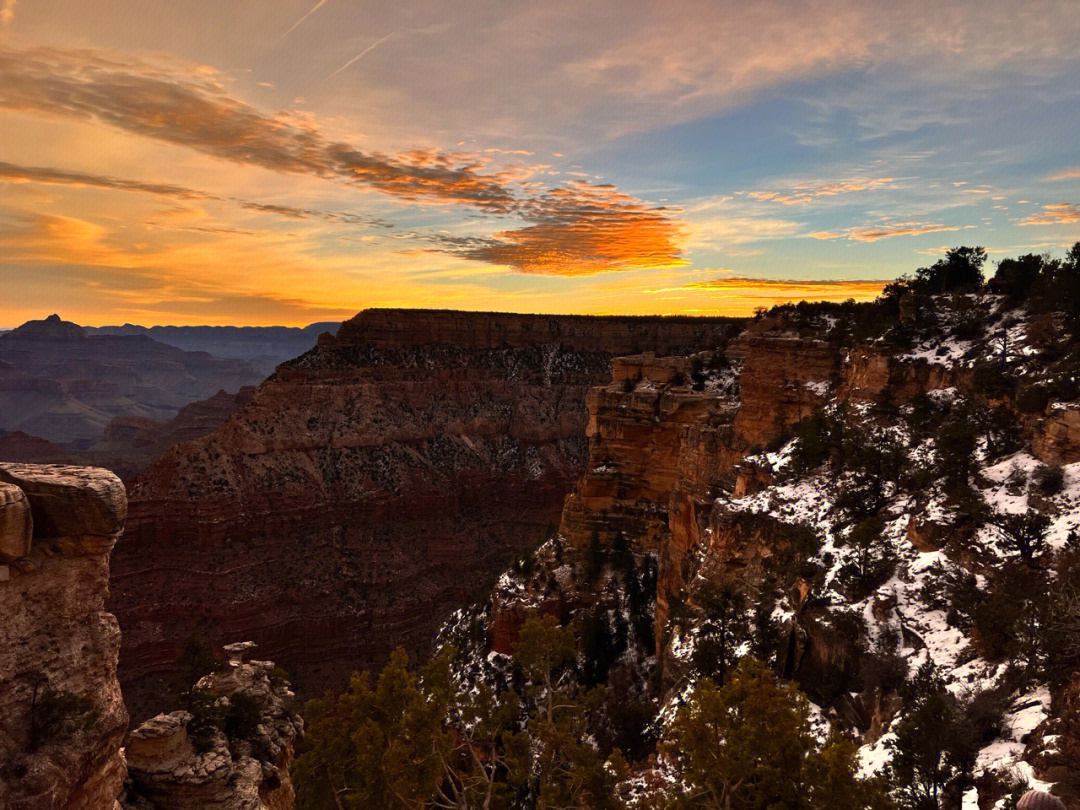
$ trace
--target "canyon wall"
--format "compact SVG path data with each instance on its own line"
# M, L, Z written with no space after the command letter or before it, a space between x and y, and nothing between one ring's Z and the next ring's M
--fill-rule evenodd
M89 333L82 327L53 315L42 321L31 321L0 336L0 432L20 431L58 444L71 444L71 449L83 449L97 440L114 417L164 421L172 418L183 405L209 397L222 389L233 391L258 382L264 376L243 361L218 358L204 352L186 352L142 335L103 335Z
M323 336L314 350L282 366L221 429L209 436L174 447L130 484L131 508L125 540L114 559L111 603L125 630L120 673L133 714L140 718L159 707L183 639L194 632L221 643L247 637L293 674L298 691L311 695L328 686L341 686L350 670L378 664L397 645L421 653L445 612L481 591L523 549L534 545L557 525L565 497L586 467L586 392L611 377L611 357L649 349L660 354L679 354L723 344L737 328L731 319L557 317L427 311L368 310L342 325L336 337Z
M0 464L0 639L0 806L12 810L108 810L114 807L125 775L120 746L128 719L116 674L120 635L116 619L105 611L109 574L109 555L123 526L127 498L120 480L109 472L87 468Z

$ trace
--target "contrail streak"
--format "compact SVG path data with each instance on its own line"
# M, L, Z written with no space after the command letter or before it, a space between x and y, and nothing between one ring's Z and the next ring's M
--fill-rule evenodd
M304 15L285 32L279 40L284 38L325 4L328 0L320 0L317 4Z
M375 47L389 39L394 34L388 34L367 47L354 57L331 74L328 78L332 78L356 62Z

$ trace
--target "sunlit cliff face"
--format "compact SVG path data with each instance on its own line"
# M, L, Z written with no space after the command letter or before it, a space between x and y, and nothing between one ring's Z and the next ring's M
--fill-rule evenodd
M83 323L299 323L343 317L369 306L445 307L518 311L741 314L785 300L873 298L886 280L957 244L981 244L1004 253L1057 251L1080 236L1080 161L1075 148L1080 25L1069 0L880 2L640 3L353 3L319 0L198 4L0 0L0 328L55 310Z

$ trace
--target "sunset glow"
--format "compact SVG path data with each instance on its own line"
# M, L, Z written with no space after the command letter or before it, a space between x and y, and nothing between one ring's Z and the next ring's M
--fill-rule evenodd
M0 17L0 329L56 311L83 324L299 324L349 317L365 307L388 306L580 313L743 313L784 300L874 298L884 282L959 244L983 244L993 256L1060 251L1080 237L1080 153L1076 145L1080 22L1069 0L889 2L627 3L352 3L341 0L284 0L211 4L6 0Z

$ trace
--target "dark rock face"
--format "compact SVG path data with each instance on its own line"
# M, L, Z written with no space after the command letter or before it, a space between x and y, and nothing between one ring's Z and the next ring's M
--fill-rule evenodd
M298 690L308 694L342 682L353 669L377 664L396 646L422 652L445 613L480 590L522 550L539 542L558 522L564 499L586 466L586 390L611 378L611 357L647 346L660 354L719 344L735 329L729 319L578 318L377 310L361 313L307 354L283 365L221 429L206 437L174 447L132 483L127 535L114 561L112 605L126 631L121 676L136 717L156 708L155 691L167 677L184 638L194 631L219 641L252 638L264 653L294 674Z
M244 361L219 359L203 352L186 352L142 335L122 336L89 334L84 328L53 316L43 321L33 321L0 336L0 432L21 431L54 443L71 443L81 450L100 437L113 417L131 417L163 421L172 418L183 405L209 397L221 389L235 391L259 381L262 375Z

